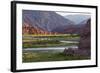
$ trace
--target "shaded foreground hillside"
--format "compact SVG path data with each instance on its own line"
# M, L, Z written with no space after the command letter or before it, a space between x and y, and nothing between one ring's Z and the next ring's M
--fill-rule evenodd
M85 24L85 25L81 31L80 36L81 37L79 47L81 49L91 49L91 28L89 27L91 27L90 23L91 25L91 21L90 18L87 22L87 24Z
M91 19L89 19L81 31L80 35L80 39L79 48L81 50L86 50L86 53L83 54L88 55L90 56L91 52Z

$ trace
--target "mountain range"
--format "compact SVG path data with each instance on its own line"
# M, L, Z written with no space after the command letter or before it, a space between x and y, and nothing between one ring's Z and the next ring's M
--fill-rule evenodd
M81 25L75 25L75 23L69 19L64 17L60 15L55 12L51 11L39 11L27 10L23 10L22 14L23 18L22 16L23 31L23 34L55 34L64 33L62 34L69 33L80 33L80 29L84 26L83 25L85 25L85 23L83 24L83 22L86 22L89 20L87 19L79 23Z

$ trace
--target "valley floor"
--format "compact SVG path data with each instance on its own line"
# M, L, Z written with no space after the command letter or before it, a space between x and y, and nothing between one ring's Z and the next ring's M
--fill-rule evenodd
M52 61L61 61L76 60L84 60L89 59L91 58L86 56L82 56L76 55L77 56L69 55L65 55L64 52L59 52L51 53L50 51L48 52L41 52L27 51L24 52L24 50L31 48L34 49L50 47L57 47L55 48L59 47L70 46L74 46L72 45L78 46L80 38L80 36L76 34L61 34L59 35L23 35L23 52L22 59L24 63L33 62L37 62Z

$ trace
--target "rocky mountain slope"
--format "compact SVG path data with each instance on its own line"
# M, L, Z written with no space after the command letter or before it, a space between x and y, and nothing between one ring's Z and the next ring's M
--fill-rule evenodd
M23 13L23 30L24 28L23 33L25 33L25 31L24 27L26 27L25 23L26 24L30 27L27 28L31 27L33 30L38 29L38 31L41 31L51 33L49 32L55 33L59 33L58 30L60 30L60 32L63 32L65 27L68 27L72 25L73 27L74 23L60 15L54 12L48 11L38 11L24 10ZM62 30L59 29L60 27L61 29ZM28 31L27 29L26 31Z

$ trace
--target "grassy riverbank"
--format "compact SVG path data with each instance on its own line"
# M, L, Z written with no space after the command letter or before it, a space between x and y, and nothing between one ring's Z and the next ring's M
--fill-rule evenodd
M23 60L24 64L26 61L26 63L31 62L38 62L51 61L62 61L67 60L65 61L72 60L82 60L91 59L89 57L83 56L78 56L66 55L62 53L44 53L40 52L36 53L37 52L33 53L35 52L26 52L28 53L23 53Z

